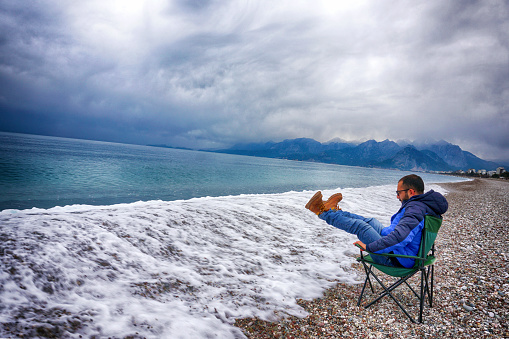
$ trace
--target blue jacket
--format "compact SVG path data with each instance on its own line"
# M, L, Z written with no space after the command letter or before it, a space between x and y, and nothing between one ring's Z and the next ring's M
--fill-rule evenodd
M439 217L448 210L448 202L443 195L430 189L429 192L411 197L410 199L402 203L400 210L392 216L390 226L383 229L381 233L382 238L376 241L366 245L366 249L371 252L378 253L390 253L416 256L421 242L421 236L424 223L424 215L430 215ZM404 267L410 268L414 265L415 260L406 258L396 258Z

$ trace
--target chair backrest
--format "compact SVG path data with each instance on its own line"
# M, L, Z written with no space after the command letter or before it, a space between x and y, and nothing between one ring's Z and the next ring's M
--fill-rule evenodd
M425 218L424 227L422 233L421 245L420 246L418 256L422 258L426 258L434 243L436 239L437 235L442 223L442 219L437 217L429 216L431 215L426 215Z

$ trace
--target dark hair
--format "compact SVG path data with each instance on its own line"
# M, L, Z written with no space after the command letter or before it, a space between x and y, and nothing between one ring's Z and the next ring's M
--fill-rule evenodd
M406 188L413 189L419 194L425 193L424 192L424 183L421 177L418 176L414 174L412 174L404 177L399 180Z

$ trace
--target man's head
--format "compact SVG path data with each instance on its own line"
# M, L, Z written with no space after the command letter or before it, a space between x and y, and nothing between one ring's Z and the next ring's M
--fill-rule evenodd
M407 200L416 195L423 194L424 192L424 183L421 177L414 174L412 174L404 177L399 180L397 188L397 196L400 201L403 202Z

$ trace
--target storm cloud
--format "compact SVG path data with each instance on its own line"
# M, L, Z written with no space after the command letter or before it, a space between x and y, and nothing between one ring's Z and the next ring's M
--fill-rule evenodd
M335 138L354 140L444 139L487 159L509 159L509 4L505 1L276 1L159 1L109 1L97 0L73 2L53 0L0 2L0 130L142 144L162 143L177 146L197 148L227 147L242 142L280 141L287 138L308 137L322 142Z

